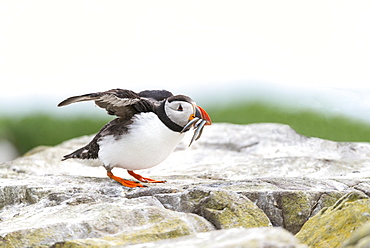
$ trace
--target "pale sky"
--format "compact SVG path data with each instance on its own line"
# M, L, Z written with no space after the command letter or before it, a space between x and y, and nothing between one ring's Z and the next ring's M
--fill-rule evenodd
M306 91L310 89L322 95L327 93L319 89L328 89L332 92L338 92L344 105L358 106L362 98L364 108L370 107L370 77L370 1L176 1L50 1L5 1L0 1L0 108L12 102L55 99L56 103L63 98L72 95L106 90L119 87L138 91L146 89L168 89L176 93L190 94L199 89L208 94L216 90L232 95L233 90L228 89L232 84L238 94L238 84L249 89L263 82L278 88ZM345 90L349 90L349 97L347 101ZM33 104L25 102L24 106Z

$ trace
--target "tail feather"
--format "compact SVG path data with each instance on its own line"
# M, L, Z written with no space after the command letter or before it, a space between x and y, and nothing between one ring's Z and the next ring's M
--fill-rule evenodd
M78 159L98 159L97 152L95 152L90 150L89 147L85 146L69 154L64 156L62 160L62 161L73 158Z

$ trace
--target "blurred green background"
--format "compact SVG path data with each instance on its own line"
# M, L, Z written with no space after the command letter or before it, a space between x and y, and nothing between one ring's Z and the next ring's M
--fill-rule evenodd
M296 109L280 106L271 103L255 101L246 103L240 102L221 106L209 105L203 106L210 115L214 123L221 122L225 122L239 124L262 123L268 122L277 123L288 124L299 133L307 136L311 136L338 141L365 142L370 142L370 124L344 116L316 112L312 110ZM35 147L41 145L53 146L69 139L79 136L93 134L99 131L102 126L114 117L106 115L100 115L94 116L90 113L89 115L57 116L51 114L39 113L34 113L23 116L4 116L0 117L0 140L7 140L14 144L20 155ZM98 109L91 113L99 112L100 113L105 111Z

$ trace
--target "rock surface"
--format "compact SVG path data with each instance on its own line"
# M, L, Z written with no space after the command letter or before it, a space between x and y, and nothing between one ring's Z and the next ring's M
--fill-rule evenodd
M365 248L370 247L370 222L367 222L367 223L357 229L343 244L343 248Z
M174 239L147 243L135 245L125 246L127 248L154 248L159 247L163 248L184 247L220 248L233 248L237 247L254 248L295 248L307 248L307 246L298 243L296 239L287 231L282 228L252 228L248 229L242 228L234 228L232 229L211 231L206 233L200 233Z
M352 192L344 196L331 207L322 209L319 213L306 222L300 231L296 236L298 239L311 247L341 247L344 241L349 238L352 232L370 220L370 199L362 193L358 192Z
M361 224L356 218L345 231L345 238L367 220L367 209L363 208L367 203L370 192L370 143L341 143L302 136L287 126L276 124L234 125L230 124L215 124L205 129L201 139L188 148L190 135L165 162L151 169L140 171L141 175L168 182L164 184L149 184L147 188L128 189L107 178L105 170L98 161L69 160L61 162L62 156L86 144L92 138L87 136L67 141L55 147L39 147L12 162L0 163L0 247L25 247L29 246L48 247L82 247L86 246L107 247L138 244L135 247L153 247L150 242L157 241L166 248L166 241L157 240L186 236L176 240L179 244L193 242L193 247L200 247L218 235L236 242L227 247L242 247L253 247L250 243L246 246L240 235L249 235L271 240L276 246L269 244L260 247L301 247L293 235L297 233L301 242L314 246L320 241L303 238L311 232L325 230L335 236L337 229L326 230L325 226L341 217L338 210L349 209L345 214L362 213ZM343 197L348 193L362 197L343 208ZM113 169L114 175L130 178L123 170ZM325 223L313 216L328 216Z

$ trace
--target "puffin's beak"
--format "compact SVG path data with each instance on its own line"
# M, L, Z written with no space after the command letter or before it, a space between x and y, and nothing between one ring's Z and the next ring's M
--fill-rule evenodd
M195 114L193 114L189 117L189 121L184 127L181 132L182 133L189 130L192 126L194 127L195 131L193 136L189 145L190 148L190 146L194 140L198 140L200 137L202 133L203 129L205 125L211 125L212 123L211 119L207 112L199 106L195 106Z
M196 106L195 109L196 110L195 117L190 117L190 120L196 117L197 117L206 121L206 124L204 125L211 125L212 123L211 119L207 112L202 108L200 106Z

